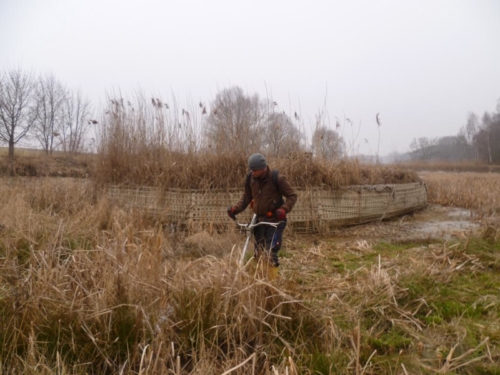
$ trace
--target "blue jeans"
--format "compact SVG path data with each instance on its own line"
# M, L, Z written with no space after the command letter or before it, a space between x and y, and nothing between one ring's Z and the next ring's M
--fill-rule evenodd
M282 238L283 232L287 224L286 219L279 224L276 228L272 226L268 225L261 225L254 228L254 241L255 255L256 259L262 252L269 252L274 266L279 267L278 253L281 247L282 243Z

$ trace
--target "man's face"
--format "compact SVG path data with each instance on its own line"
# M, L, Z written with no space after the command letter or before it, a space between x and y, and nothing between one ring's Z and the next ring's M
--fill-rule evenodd
M252 176L255 178L259 178L263 177L266 173L267 171L267 167L263 168L265 169L253 170L252 171Z

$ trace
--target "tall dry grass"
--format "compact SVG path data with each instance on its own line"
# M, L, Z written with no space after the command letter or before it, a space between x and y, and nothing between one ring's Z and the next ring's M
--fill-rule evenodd
M427 172L421 174L428 188L428 200L433 203L449 206L462 207L475 210L479 215L486 216L494 215L500 213L500 174L494 173L482 173L466 172L462 173L444 172Z
M493 286L498 281L499 253L479 246L473 253L469 244L439 244L428 247L406 248L402 251L374 247L365 241L335 243L326 238L294 237L285 243L282 274L273 281L251 264L244 270L236 266L243 238L239 233L216 234L198 233L188 237L181 233L172 233L138 212L129 212L110 205L105 196L90 183L68 179L1 179L0 184L0 364L2 373L19 374L318 374L443 373L474 368L487 374L500 359L497 327L500 305Z
M148 151L137 154L128 161L128 153L121 158L115 154L112 159L105 154L99 155L100 160L94 174L96 183L104 185L117 184L139 186L153 186L165 188L192 189L202 190L239 188L243 186L245 177L248 172L247 161L247 156L226 154L222 155L205 154L201 155L178 154L163 150L152 154ZM328 189L334 189L340 186L403 183L419 181L417 174L411 171L407 171L396 166L380 165L364 165L355 160L347 160L335 163L312 159L302 154L295 154L287 158L268 158L268 163L271 168L277 169L284 174L293 186L302 188L313 187L322 187ZM116 163L117 158L122 161Z
M110 104L100 121L97 147L98 151L92 174L98 184L148 185L169 188L192 189L224 189L240 187L247 172L247 153L231 144L213 144L216 140L208 141L205 135L205 116L196 105L186 110L178 105L174 96L171 100L174 104L167 108L158 98L151 103L140 93L134 103L126 103L122 100L110 99ZM333 189L343 185L410 182L418 180L417 174L397 166L367 165L348 158L334 162L313 157L302 149L290 150L287 157L275 158L267 154L270 167L279 169L295 187L322 186ZM256 145L251 152L263 152Z
M90 184L82 184L77 181L44 179L39 181L15 180L1 181L1 298L2 349L0 359L4 373L135 373L164 374L168 372L218 374L243 361L257 351L259 355L258 362L251 364L256 370L276 361L293 331L293 339L307 342L307 333L300 324L320 332L324 324L321 317L317 317L296 298L294 289L285 290L237 269L236 260L231 258L231 234L214 246L222 247L224 257L216 258L212 255L192 261L193 242L177 238L140 215L122 211L109 205Z
M5 159L0 159L0 176L37 177L70 177L90 179L98 186L117 184L137 186L152 186L170 188L203 190L241 188L248 170L247 165L247 156L240 155L188 154L173 152L163 149L152 153L146 146L143 151L132 156L124 150L122 155L115 151L112 156L107 154L65 157L43 156L16 157L12 164ZM313 187L322 187L328 189L349 185L395 184L420 181L416 172L407 170L397 165L376 165L364 164L356 160L346 160L333 163L318 159L311 159L307 154L297 153L285 158L268 157L268 162L271 168L277 169L286 176L293 186L302 188Z
M215 154L208 148L189 146L197 143L189 136L180 136L171 121L153 122L149 117L149 112L131 114L118 105L113 109L103 121L99 150L92 174L98 184L148 185L169 188L194 189L224 189L240 187L248 170L247 165L248 156L228 145L224 145L225 152ZM297 150L285 158L268 157L268 164L273 168L279 169L295 187L321 186L333 188L343 185L410 182L418 180L416 172L406 171L398 166L364 165L355 160L346 159L339 162L332 162L310 157L310 154ZM187 133L194 134L194 130Z

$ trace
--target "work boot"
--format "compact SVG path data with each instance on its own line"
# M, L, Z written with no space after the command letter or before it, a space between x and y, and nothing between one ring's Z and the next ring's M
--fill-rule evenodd
M279 265L278 252L271 251L271 257L272 265L275 267L279 267Z

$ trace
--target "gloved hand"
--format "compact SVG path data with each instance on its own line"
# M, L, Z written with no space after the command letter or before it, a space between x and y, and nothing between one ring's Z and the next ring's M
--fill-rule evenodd
M276 216L279 220L285 220L286 218L286 210L282 208L278 208L275 212Z
M236 207L232 206L228 206L227 211L228 215L231 219L236 220L236 216L237 212L236 211Z

